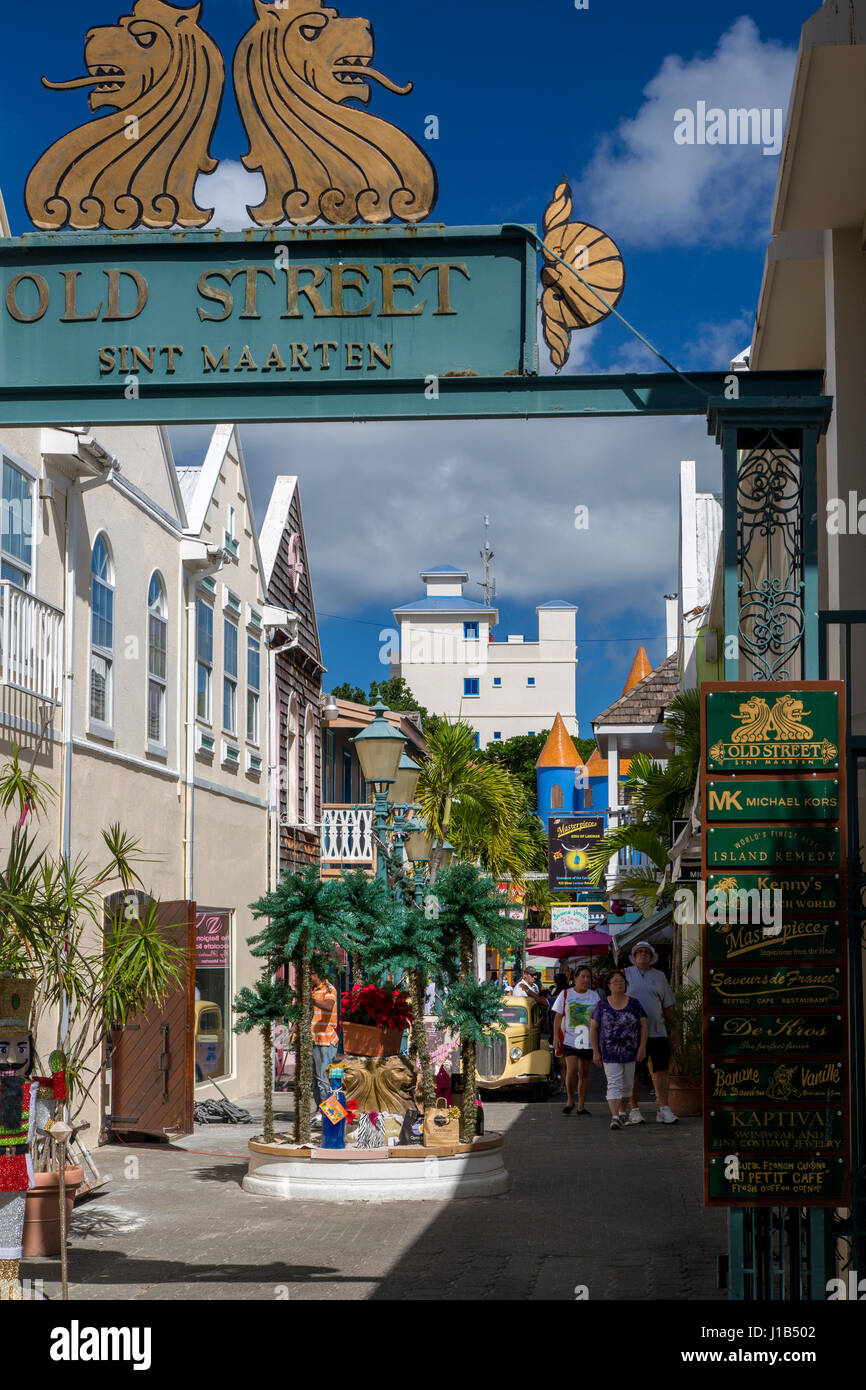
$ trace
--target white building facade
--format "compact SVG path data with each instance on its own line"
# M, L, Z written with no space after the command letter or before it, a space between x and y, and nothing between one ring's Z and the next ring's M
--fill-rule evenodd
M464 718L477 731L479 748L520 735L534 734L551 729L557 712L561 712L570 736L577 737L579 733L575 707L576 647L576 606L560 600L538 606L538 638L527 640L522 633L497 642L492 635L499 618L497 609L463 597L464 586L469 582L469 572L450 566L437 566L420 574L427 592L423 598L393 610L399 636L399 659L392 662L391 675L403 677L421 705L431 713Z

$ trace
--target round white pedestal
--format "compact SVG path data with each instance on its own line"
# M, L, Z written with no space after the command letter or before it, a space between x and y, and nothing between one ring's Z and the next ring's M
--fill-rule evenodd
M363 1151L347 1150L313 1150L311 1156L291 1147L250 1142L249 1171L243 1182L244 1192L293 1200L341 1202L348 1201L417 1201L450 1200L501 1195L510 1189L511 1179L504 1165L502 1136L493 1134L457 1152L416 1149Z

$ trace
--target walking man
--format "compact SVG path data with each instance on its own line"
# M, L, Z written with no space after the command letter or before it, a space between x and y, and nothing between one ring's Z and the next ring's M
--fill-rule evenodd
M313 1125L321 1125L321 1114L317 1108L331 1093L332 1089L328 1075L328 1068L336 1057L338 1046L338 1008L337 991L332 983L311 971L310 981L312 988L313 1016L311 1027L313 1046L313 1096L317 1109L313 1119Z
M674 997L666 976L659 970L653 968L659 956L649 942L640 941L633 949L630 956L631 964L625 971L629 995L641 1004L648 1018L647 1055L652 1064L658 1123L673 1124L678 1120L668 1105L670 1050L679 1051L680 1039L675 1022ZM636 1068L632 1091L629 1118L631 1124L645 1123L638 1103L638 1072Z

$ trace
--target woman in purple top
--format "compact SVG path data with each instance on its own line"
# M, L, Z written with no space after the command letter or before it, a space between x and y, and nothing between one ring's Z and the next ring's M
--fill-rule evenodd
M600 1001L593 1010L590 1027L590 1038L595 1064L603 1066L607 1080L607 1098L611 1114L610 1129L628 1127L627 1100L631 1093L636 1063L646 1058L648 1027L647 1015L639 1002L628 995L626 977L622 971L614 969L608 980L609 997Z

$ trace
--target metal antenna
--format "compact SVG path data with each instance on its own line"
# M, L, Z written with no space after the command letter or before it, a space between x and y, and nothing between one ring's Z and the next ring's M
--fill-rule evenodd
M485 606L489 608L496 597L496 583L492 576L492 562L494 558L494 553L489 544L489 532L490 520L489 515L484 515L484 521L485 533L483 550L479 553L482 561L484 578L478 584L482 588Z

